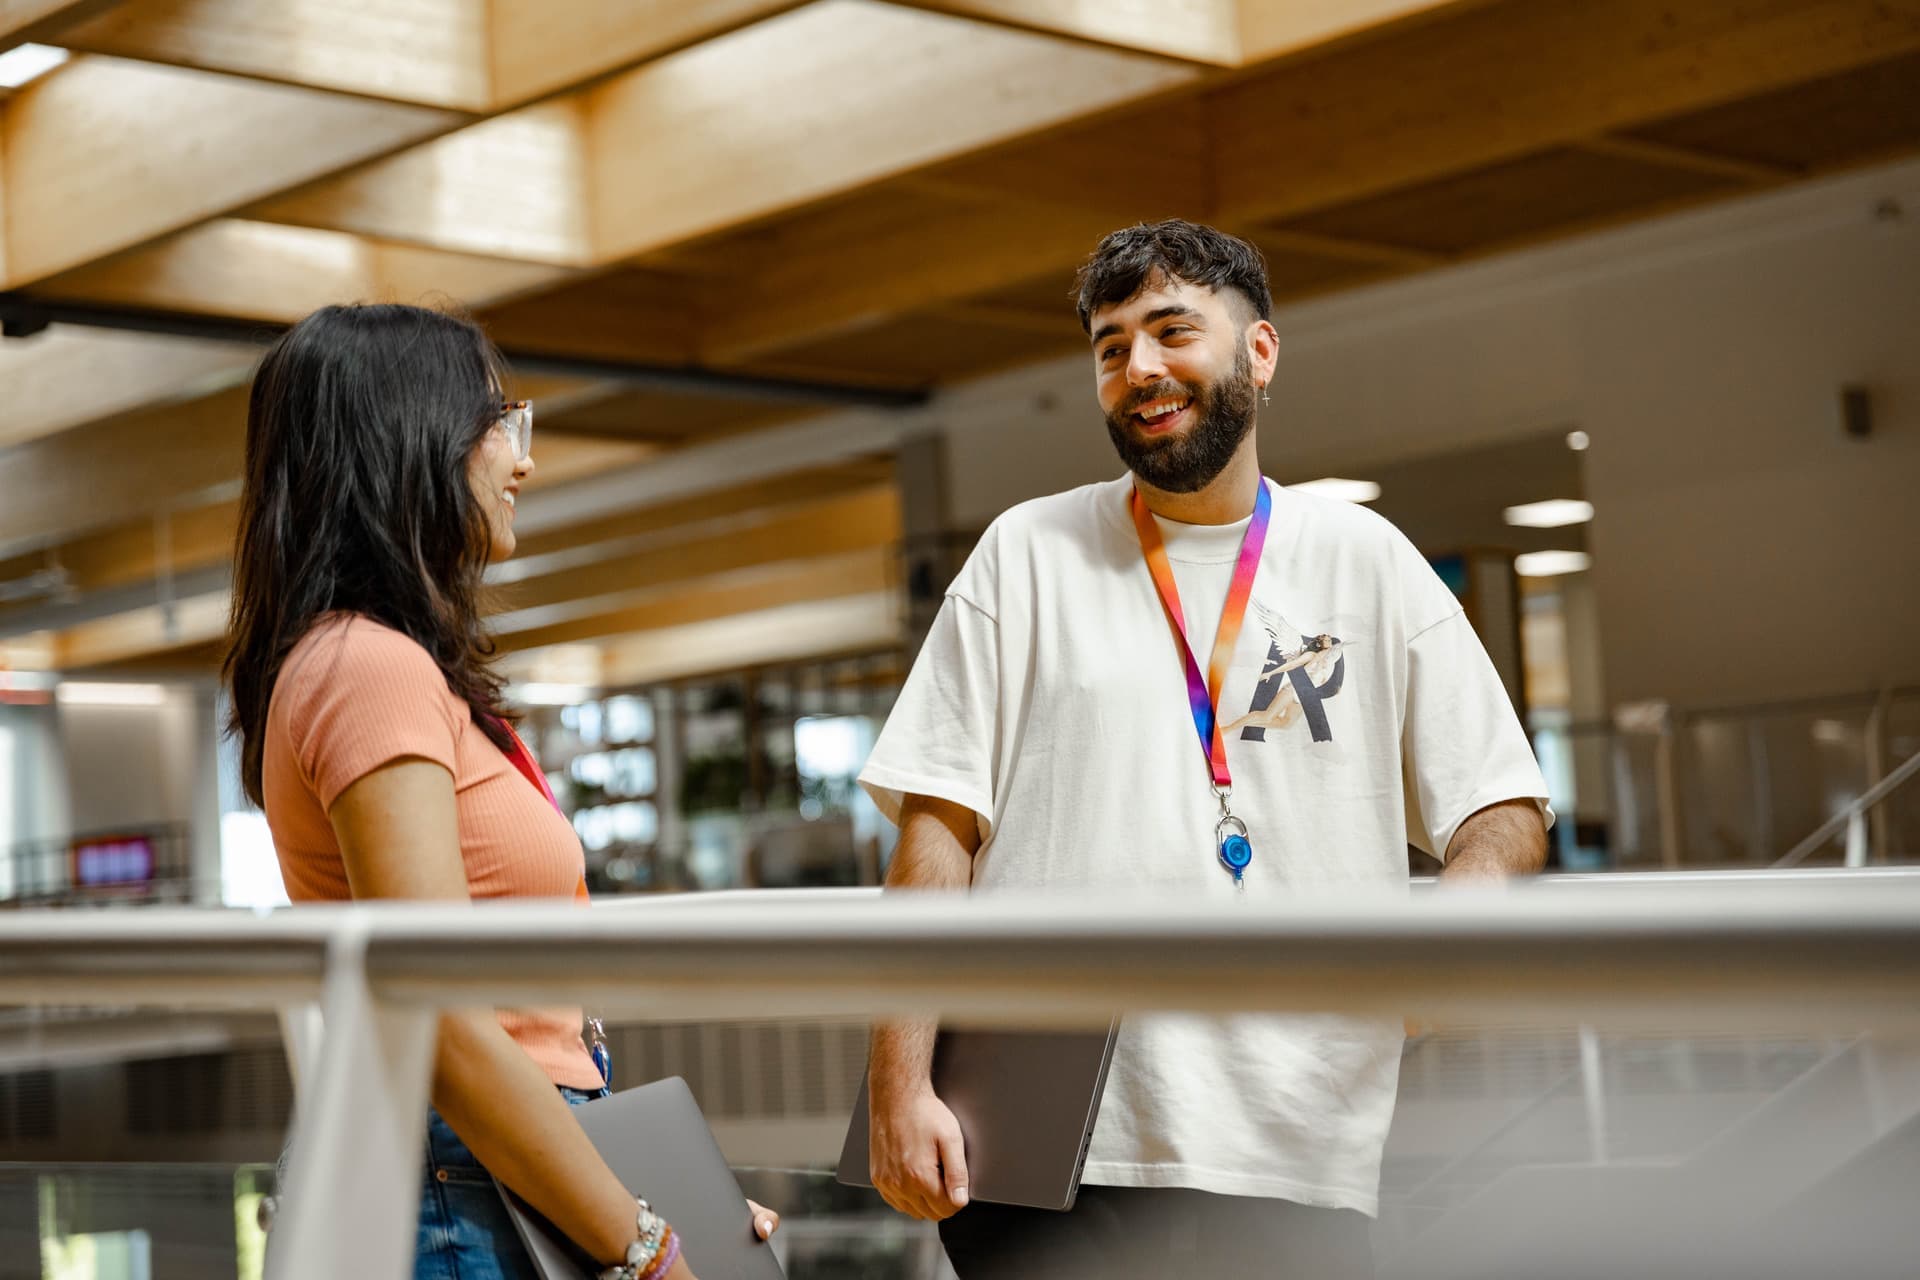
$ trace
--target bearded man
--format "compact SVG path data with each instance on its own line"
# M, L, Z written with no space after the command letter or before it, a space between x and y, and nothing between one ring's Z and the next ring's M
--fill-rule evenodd
M888 875L889 888L1124 889L1217 901L1221 910L1339 885L1404 885L1409 842L1443 858L1446 880L1531 874L1545 864L1546 787L1508 696L1458 602L1400 532L1367 509L1284 489L1261 476L1255 423L1279 354L1264 263L1255 247L1209 227L1175 220L1119 230L1103 241L1079 274L1078 315L1090 340L1097 401L1127 475L1013 507L991 525L950 590L860 781L903 832ZM960 1128L929 1082L934 1024L900 1020L875 1027L870 1068L871 1173L896 1210L934 1221L961 1280L1172 1275L1333 1279L1371 1274L1368 1218L1377 1212L1380 1159L1394 1105L1402 1039L1399 1024L1365 1018L1146 1016L1123 1021L1075 1208L1066 1214L971 1201Z

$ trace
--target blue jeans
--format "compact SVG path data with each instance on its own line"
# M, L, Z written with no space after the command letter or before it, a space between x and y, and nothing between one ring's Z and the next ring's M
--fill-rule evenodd
M491 1177L437 1111L429 1111L427 1154L419 1213L414 1280L540 1280ZM591 1092L562 1087L560 1091L571 1106L605 1095L606 1089Z

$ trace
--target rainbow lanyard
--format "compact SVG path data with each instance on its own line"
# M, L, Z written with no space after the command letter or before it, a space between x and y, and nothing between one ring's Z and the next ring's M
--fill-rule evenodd
M1136 487L1131 493L1130 506L1146 563L1183 659L1191 712L1222 811L1215 835L1219 859L1241 889L1254 852L1244 823L1230 812L1232 781L1217 712L1221 690L1237 644L1270 523L1272 495L1262 477L1252 517L1239 552L1204 680L1189 640L1178 590L1160 530Z

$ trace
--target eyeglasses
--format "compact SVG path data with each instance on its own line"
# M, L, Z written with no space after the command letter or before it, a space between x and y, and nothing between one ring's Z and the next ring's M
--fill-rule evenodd
M516 460L525 460L530 457L531 437L533 425L533 408L532 401L503 402L500 416L495 424L495 429L502 431L512 446Z

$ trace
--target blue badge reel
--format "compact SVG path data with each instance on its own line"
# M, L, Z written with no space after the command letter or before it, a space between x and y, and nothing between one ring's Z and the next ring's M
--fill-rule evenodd
M1233 876L1236 882L1240 882L1253 860L1253 851L1245 823L1229 813L1221 819L1216 829L1220 861Z

